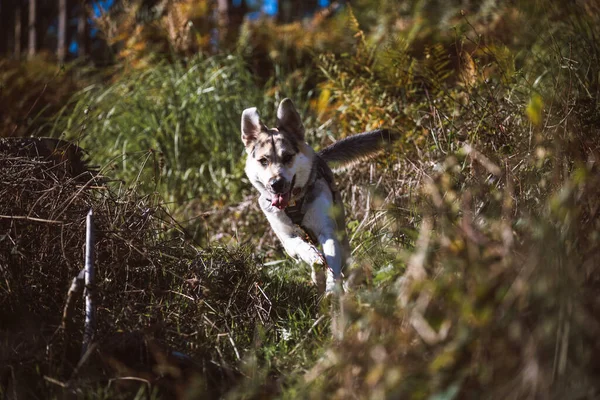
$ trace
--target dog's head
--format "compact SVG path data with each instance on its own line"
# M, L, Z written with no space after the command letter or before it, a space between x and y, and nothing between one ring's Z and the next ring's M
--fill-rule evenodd
M241 125L241 137L248 155L246 163L246 172L253 185L262 193L270 199L273 206L282 209L286 208L293 194L294 188L301 188L307 181L309 177L314 153L304 140L304 127L291 99L283 99L280 104L277 111L276 127L269 129L261 121L256 108L249 108L243 111Z

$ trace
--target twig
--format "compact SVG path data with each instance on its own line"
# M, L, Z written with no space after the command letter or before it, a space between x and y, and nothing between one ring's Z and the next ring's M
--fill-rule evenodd
M238 360L241 360L240 355L233 339L230 334L231 333L221 333L216 335L219 340L222 337L226 337L228 338L230 343L232 346L236 356ZM219 351L220 356L222 357L222 356ZM218 351L218 346L217 349Z
M501 176L502 170L488 158L484 155L478 151L472 148L469 144L465 144L463 147L464 152L468 155L473 159L477 161L490 173L496 176Z
M95 182L96 178L92 178L89 180L77 190L74 195L71 196L71 198L64 202L59 208L60 210L62 207L62 211L57 215L57 218L62 216L67 210L68 208L73 202L86 188L90 186L92 182Z
M67 384L49 376L44 375L43 378L44 380L48 382L59 386L63 388L67 388L68 386Z
M309 334L310 334L315 327L325 318L325 315L321 315L312 325L307 332L304 338L290 351L289 355L291 355L295 353L307 339Z
M150 381L147 380L139 377L131 376L127 376L125 377L121 377L113 378L109 379L108 388L110 388L113 382L121 380L125 380L136 381L141 382L146 384L148 389L148 393L150 393L151 385Z
M68 321L70 321L76 297L73 295L82 293L84 286L84 271L81 271L79 275L73 279L72 283L68 291L66 303L63 311L62 322L62 329L66 332L69 325Z
M64 221L45 219L33 217L25 216L16 216L4 215L0 215L0 218L6 219L21 220L26 220L34 222L38 222L54 224L62 224L65 222Z

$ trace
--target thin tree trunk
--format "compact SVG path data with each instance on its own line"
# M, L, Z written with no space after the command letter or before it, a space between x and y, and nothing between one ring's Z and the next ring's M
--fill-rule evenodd
M77 34L78 38L78 57L85 57L88 51L88 35L87 12L86 5L84 0L80 0L78 20Z
M1 3L0 1L0 56L7 54L9 46L8 41L10 36L9 19L7 17L7 12L9 12L9 6L7 2Z
M229 19L229 0L217 0L216 17L217 28L214 32L213 41L213 51L217 52L226 39L228 31Z
M37 10L37 0L29 0L29 9L28 32L28 58L32 58L35 56L37 44L36 43L36 32L37 20L36 16Z
M15 7L15 15L14 46L14 55L17 60L20 60L21 56L21 33L22 29L21 18L21 5L20 0L17 0L17 3Z
M59 9L58 20L58 41L57 56L59 63L63 63L66 59L67 47L66 43L67 39L67 0L58 0Z
M218 3L219 23L223 25L227 25L228 21L228 14L229 4L228 0L218 0Z

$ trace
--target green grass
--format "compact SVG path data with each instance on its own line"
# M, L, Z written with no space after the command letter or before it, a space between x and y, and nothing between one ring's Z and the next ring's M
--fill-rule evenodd
M241 60L234 56L209 58L198 56L186 62L162 63L148 70L131 72L106 85L98 84L87 87L74 97L57 123L54 134L76 141L91 152L93 161L106 167L111 167L110 175L119 177L129 182L137 181L147 192L157 191L162 194L166 201L178 204L194 198L222 203L230 199L241 199L243 167L242 160L243 149L239 135L239 116L245 107L264 105L264 96Z

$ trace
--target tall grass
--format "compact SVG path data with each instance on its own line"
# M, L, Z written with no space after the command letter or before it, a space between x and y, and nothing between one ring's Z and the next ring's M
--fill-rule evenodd
M221 203L239 198L243 189L242 146L239 137L239 116L245 107L264 105L264 95L241 59L234 56L208 58L197 56L188 62L162 63L146 70L131 72L117 78L110 84L97 84L84 88L65 109L55 125L55 134L78 142L91 152L94 163L114 168L110 174L133 183L140 174L140 183L146 191L159 191L167 201L180 203L193 198L200 198L207 202Z

